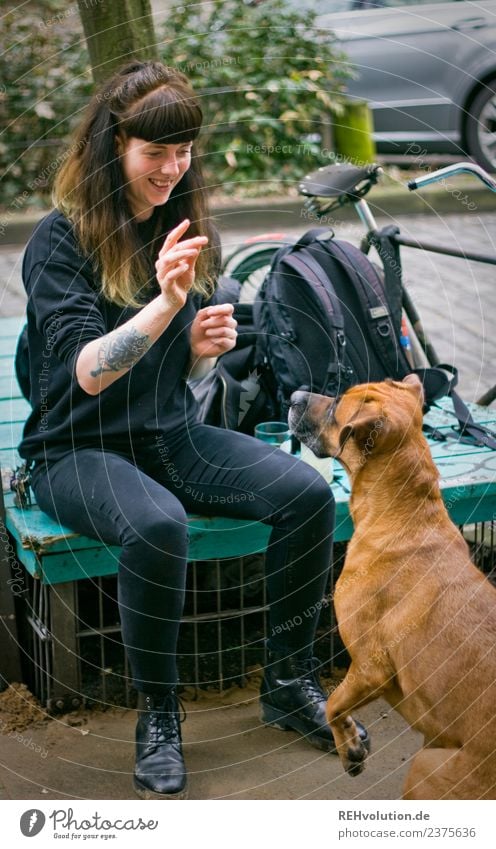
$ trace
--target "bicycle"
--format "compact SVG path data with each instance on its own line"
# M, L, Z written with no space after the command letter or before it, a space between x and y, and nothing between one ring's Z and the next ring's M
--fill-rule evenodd
M306 198L304 208L308 216L320 222L333 211L347 205L353 205L365 231L359 248L367 255L373 246L379 255L384 275L386 288L396 289L402 277L401 247L406 247L496 265L496 256L467 251L440 244L403 237L398 227L390 225L378 228L372 211L364 198L378 181L384 169L375 163L364 167L336 164L317 169L305 177L299 185L299 193ZM223 274L235 278L241 285L240 302L252 302L269 269L273 257L281 246L295 243L294 239L282 233L265 233L247 241L228 256L223 265ZM412 348L411 367L434 366L440 364L440 359L422 324L420 317L407 290L401 285L403 310L407 323ZM409 181L408 188L413 191L460 173L470 173L482 181L491 191L496 192L496 181L479 166L473 163L461 162L431 172ZM477 400L477 404L487 407L496 397L496 384ZM391 285L394 277L396 286Z

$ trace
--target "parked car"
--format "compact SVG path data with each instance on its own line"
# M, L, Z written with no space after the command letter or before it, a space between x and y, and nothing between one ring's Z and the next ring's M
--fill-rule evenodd
M299 8L313 8L318 14L316 24L335 33L356 70L357 78L348 82L349 96L368 100L372 108L377 147L380 152L413 153L429 152L469 155L488 170L496 170L496 0L428 2L418 0L287 0Z

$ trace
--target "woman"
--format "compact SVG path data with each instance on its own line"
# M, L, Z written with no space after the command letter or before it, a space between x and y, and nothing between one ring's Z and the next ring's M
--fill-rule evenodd
M76 531L122 547L118 576L118 597L123 637L139 699L134 785L143 798L184 798L187 778L182 752L177 696L176 644L185 591L188 510L209 513L267 522L272 528L266 563L270 608L269 661L260 695L264 722L300 731L320 748L333 749L333 738L325 722L325 696L319 685L312 653L318 605L324 595L331 557L334 505L329 487L311 467L250 437L200 424L186 378L212 365L212 359L236 345L236 326L231 305L208 305L218 264L215 236L206 211L198 160L191 155L203 119L199 103L183 75L154 61L126 65L93 98L55 185L55 210L39 224L27 248L22 271L27 292L32 411L20 446L21 456L34 461L33 488L40 508Z

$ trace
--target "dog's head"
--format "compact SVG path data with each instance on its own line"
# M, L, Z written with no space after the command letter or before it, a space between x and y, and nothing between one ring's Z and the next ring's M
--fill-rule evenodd
M292 433L319 457L337 456L347 468L352 470L366 461L370 456L395 450L412 431L422 432L423 387L418 377L412 373L401 382L388 379L383 382L357 385L351 388L338 399L301 391L292 394L289 415L289 423Z

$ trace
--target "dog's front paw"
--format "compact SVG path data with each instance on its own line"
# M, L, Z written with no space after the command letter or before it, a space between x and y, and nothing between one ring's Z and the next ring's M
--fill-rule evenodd
M367 756L367 749L360 740L358 745L354 747L349 746L343 759L343 763L346 771L350 776L354 777L360 774L365 768L365 763Z
M353 718L349 717L344 721L346 740L340 752L343 765L345 770L350 776L354 777L360 774L365 768L365 762L370 749L370 742L368 736L364 742L360 737Z

